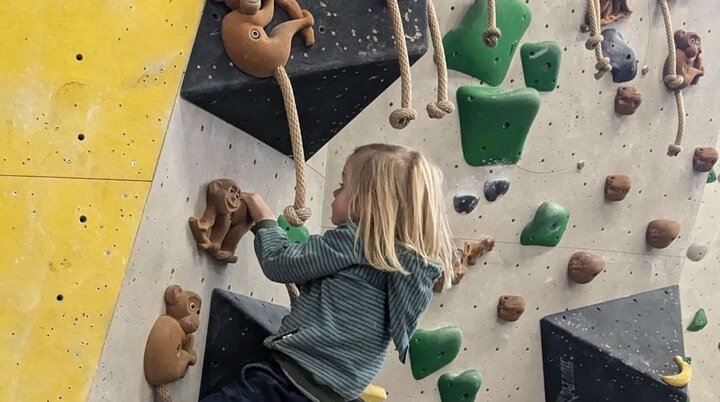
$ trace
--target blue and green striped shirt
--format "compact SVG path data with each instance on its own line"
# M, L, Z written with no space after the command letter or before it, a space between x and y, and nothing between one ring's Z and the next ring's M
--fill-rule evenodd
M355 242L356 227L352 224L342 225L321 235L312 235L306 244L289 243L286 232L271 221L262 221L252 230L256 233L255 250L264 274L273 282L298 284L300 296L293 305L290 314L284 319L278 334L265 340L265 346L288 356L311 374L317 383L328 387L347 400L356 399L371 382L382 366L390 340L394 341L400 359L404 364L410 336L415 329L419 317L427 307L432 297L432 286L443 270L440 265L424 260L411 251L397 250L400 262L410 275L385 272L372 268L364 258L362 241Z

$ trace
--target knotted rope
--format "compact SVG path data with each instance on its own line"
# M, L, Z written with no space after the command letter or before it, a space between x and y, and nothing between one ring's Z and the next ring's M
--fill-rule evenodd
M488 27L485 32L483 36L484 43L489 47L493 48L496 47L501 36L501 30L497 27L496 18L496 0L487 0L488 16Z
M432 0L428 0L427 5L429 27L434 50L433 59L437 69L437 77L438 81L437 92L437 101L434 103L429 103L426 108L429 117L435 119L439 119L453 112L455 108L454 104L448 100L447 89L447 69L444 48L442 40L441 32L434 5Z
M602 78L606 73L612 70L609 58L604 57L601 44L604 38L601 34L600 7L599 0L587 0L589 26L591 33L591 35L586 42L585 47L589 50L595 50L596 63L595 67L597 71L594 76L598 80Z
M664 76L663 80L667 87L674 91L677 105L678 123L676 137L674 143L669 145L667 154L670 156L677 156L682 150L681 145L685 127L685 108L683 95L680 88L684 82L683 76L677 75L677 59L672 20L670 11L667 0L659 0L662 10L663 15L669 54L668 58L670 74Z
M296 183L294 204L286 207L283 213L285 217L292 226L302 226L311 215L311 210L305 206L306 192L305 160L302 139L301 131L294 94L291 82L284 67L275 68L274 75L280 87L284 101L291 140L296 176Z
M390 11L393 28L393 32L395 39L395 46L399 63L401 79L401 107L393 111L389 118L391 126L396 129L404 129L413 120L417 118L417 113L411 106L412 99L411 84L411 75L408 52L406 43L404 30L398 0L387 0Z

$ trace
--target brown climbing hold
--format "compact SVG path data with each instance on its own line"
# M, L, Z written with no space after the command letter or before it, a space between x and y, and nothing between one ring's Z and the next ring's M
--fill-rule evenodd
M249 229L251 224L245 203L240 200L240 188L235 182L229 179L218 179L213 181L208 185L206 199L206 208L201 218L189 217L190 228L199 248L203 250L220 261L232 263L238 262L235 250L241 238ZM206 234L207 230L211 231L210 238Z
M185 376L188 368L196 363L197 359L196 353L193 347L194 339L193 333L199 328L199 315L202 301L198 294L190 291L184 291L179 285L170 285L165 290L164 297L166 308L166 314L158 317L153 326L148 337L144 354L144 371L146 379L151 385L158 386L174 382Z
M606 177L605 188L605 196L606 200L613 201L620 201L624 199L627 195L631 187L631 180L628 176L622 175L612 175Z
M627 0L600 0L600 23L603 27L626 17L632 14L632 10L630 10L627 4ZM585 32L589 31L590 17L587 13L586 16L586 25L582 25L582 31Z
M464 262L462 258L463 250L458 248L454 250L452 272L453 278L451 282L453 286L459 284L462 279L467 272L467 267ZM443 291L445 282L445 274L443 273L438 279L433 286L433 292L439 293Z
M700 172L708 172L712 170L715 164L718 160L718 151L713 147L700 147L695 149L693 160L693 170Z
M642 97L637 88L630 86L623 86L618 88L615 100L615 111L619 114L626 115L630 115L634 114L642 102Z
M498 318L504 321L512 322L517 321L524 312L526 303L523 297L504 295L500 297L497 308L497 312Z
M571 258L568 264L568 276L577 283L582 284L586 284L590 282L600 273L604 270L606 265L605 261L602 257L586 252L576 252Z
M462 258L463 262L468 266L473 266L477 263L477 259L493 249L495 244L494 238L489 236L481 239L477 241L471 241L465 242Z
M681 226L679 223L672 220L662 219L651 221L649 224L646 231L646 240L649 245L660 250L667 247L680 235Z
M674 33L674 38L676 49L676 72L670 71L670 61L666 60L664 68L664 76L673 75L678 75L683 77L683 83L677 88L672 88L666 80L666 86L672 90L678 90L686 88L691 85L696 85L704 74L705 70L703 65L701 40L698 34L690 31L679 30Z

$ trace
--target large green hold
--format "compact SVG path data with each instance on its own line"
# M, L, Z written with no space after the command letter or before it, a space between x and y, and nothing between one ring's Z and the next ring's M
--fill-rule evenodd
M533 88L539 91L551 91L556 88L560 67L562 55L562 51L555 41L548 41L536 43L526 43L521 46L521 57L525 82L526 86Z
M417 329L413 334L410 340L409 347L409 352L412 372L415 379L418 380L425 378L453 361L458 354L462 343L462 333L460 329L454 326L449 326L431 330Z
M438 388L442 402L471 402L475 400L476 395L480 388L482 382L480 374L477 370L472 369L466 371L459 375L455 375L448 373L442 375L438 381Z
M533 219L524 229L521 235L521 245L535 245L553 247L558 245L566 229L569 218L569 213L567 209L561 205L551 201L543 203L537 210Z
M695 314L691 322L687 328L688 331L695 332L699 331L705 328L708 322L705 311L701 307Z
M526 31L531 21L531 12L524 0L507 0L497 1L496 8L496 23L502 34L496 47L492 48L486 46L483 40L483 35L487 27L487 0L476 0L464 18L459 27L448 32L443 40L448 68L465 73L493 86L497 86L501 84L506 76L512 59L521 39Z
M537 90L530 88L511 90L498 88L467 86L461 86L457 92L457 100L461 130L461 141L464 158L467 163L472 166L502 165L515 164L520 160L525 141L540 107L541 100Z
M288 236L288 240L293 243L303 244L307 242L309 238L309 233L308 229L303 226L297 227L290 224L284 216L285 215L280 215L277 221L279 226L286 231Z

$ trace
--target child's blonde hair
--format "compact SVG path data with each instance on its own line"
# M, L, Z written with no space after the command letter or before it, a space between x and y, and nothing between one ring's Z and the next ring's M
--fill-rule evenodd
M417 151L403 146L387 144L371 144L357 148L346 162L344 173L349 192L348 214L358 227L357 236L364 241L364 256L372 266L383 271L397 271L407 274L396 256L396 245L416 253L424 259L442 264L446 278L452 278L452 259L453 247L442 195L442 171Z

